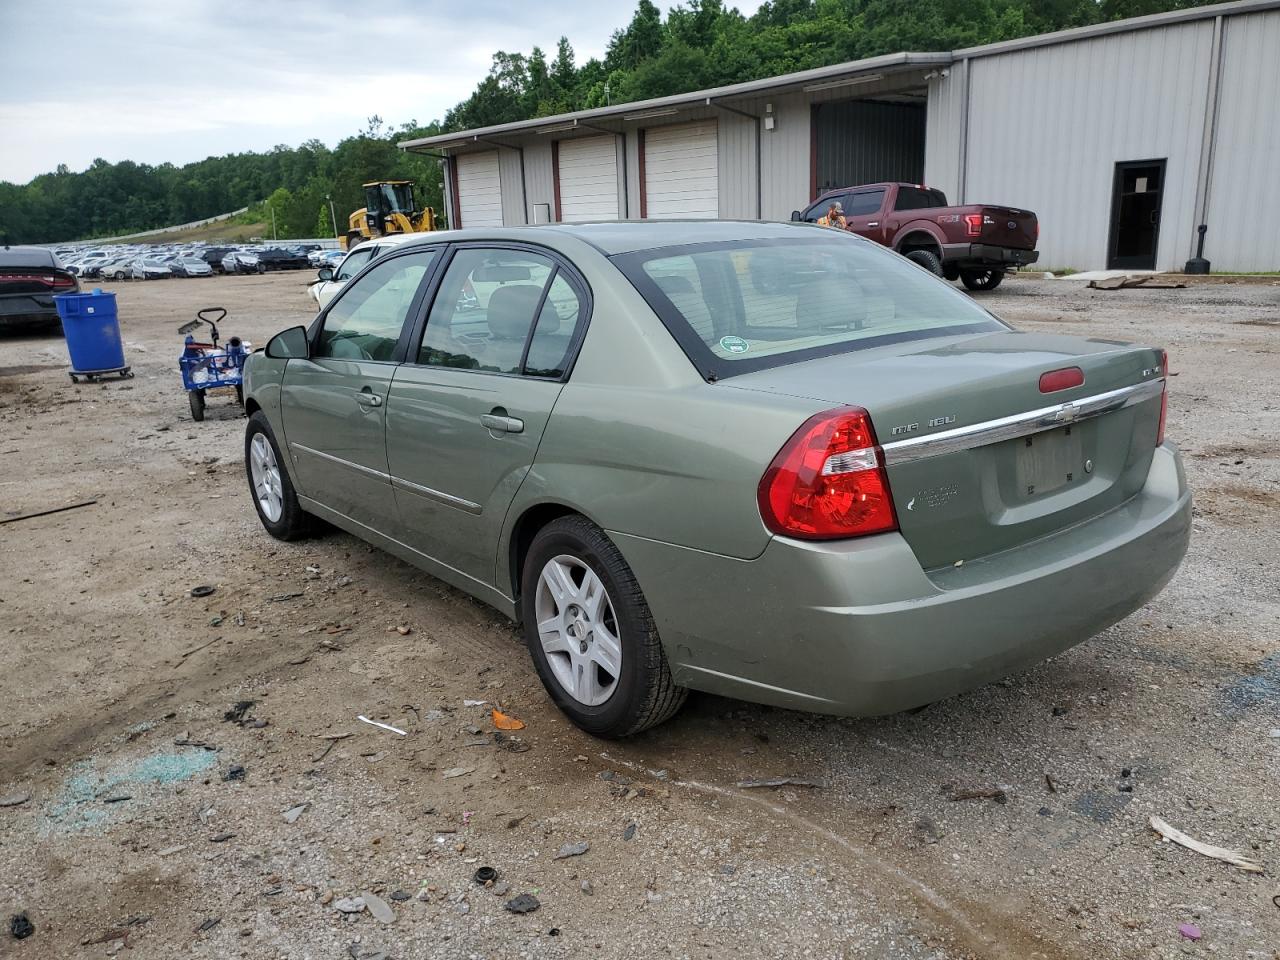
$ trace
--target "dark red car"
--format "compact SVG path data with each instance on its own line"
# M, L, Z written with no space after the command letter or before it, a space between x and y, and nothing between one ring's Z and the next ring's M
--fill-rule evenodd
M13 328L21 326L56 326L60 321L53 299L54 294L78 292L80 288L76 277L66 270L53 252L42 247L0 246L0 328Z
M842 203L847 229L889 247L947 280L960 279L969 290L990 290L998 286L1007 270L1037 261L1038 220L1033 212L1003 206L979 204L948 206L944 192L921 185L887 182L827 191L802 212L794 211L791 219L816 223L836 200Z

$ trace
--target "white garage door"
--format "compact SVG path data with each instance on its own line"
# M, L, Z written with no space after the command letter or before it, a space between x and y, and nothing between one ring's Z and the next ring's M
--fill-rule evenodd
M498 151L461 155L456 158L457 168L458 204L462 227L487 227L503 225L499 170Z
M559 142L557 146L561 210L561 220L567 222L590 220L613 220L619 217L616 140L608 135Z
M714 121L692 124L645 129L645 166L646 216L652 219L690 218L716 218L718 213L717 152L717 127Z

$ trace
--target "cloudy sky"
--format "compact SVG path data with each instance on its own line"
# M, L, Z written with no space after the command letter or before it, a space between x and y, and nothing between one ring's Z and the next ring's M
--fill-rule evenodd
M109 0L39 3L28 0L0 0L0 179L21 183L62 163L81 171L94 159L183 163L222 153L255 150L317 138L330 144L359 130L375 112L391 125L440 118L484 77L495 50L527 51L536 44L553 53L558 36L568 36L580 62L603 54L611 32L629 22L636 0L380 0L376 3L327 0L235 0L167 2L156 0ZM759 4L736 3L746 11Z

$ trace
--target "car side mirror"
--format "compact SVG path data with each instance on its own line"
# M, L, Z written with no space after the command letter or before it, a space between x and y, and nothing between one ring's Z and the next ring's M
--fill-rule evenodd
M265 353L267 357L275 359L305 359L309 357L309 344L306 328L302 326L297 326L285 330L272 337L266 344Z
M796 210L792 210L790 217L790 220L794 222L798 222L802 219L800 211Z
M322 281L331 281L334 277L334 273L332 268L327 266L319 269L318 274L318 279Z

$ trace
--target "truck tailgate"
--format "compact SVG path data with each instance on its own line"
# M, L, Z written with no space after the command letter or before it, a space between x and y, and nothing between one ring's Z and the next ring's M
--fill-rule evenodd
M1006 207L982 205L983 219L979 241L997 246L1021 249L1035 249L1038 238L1038 223L1036 215L1029 211Z

